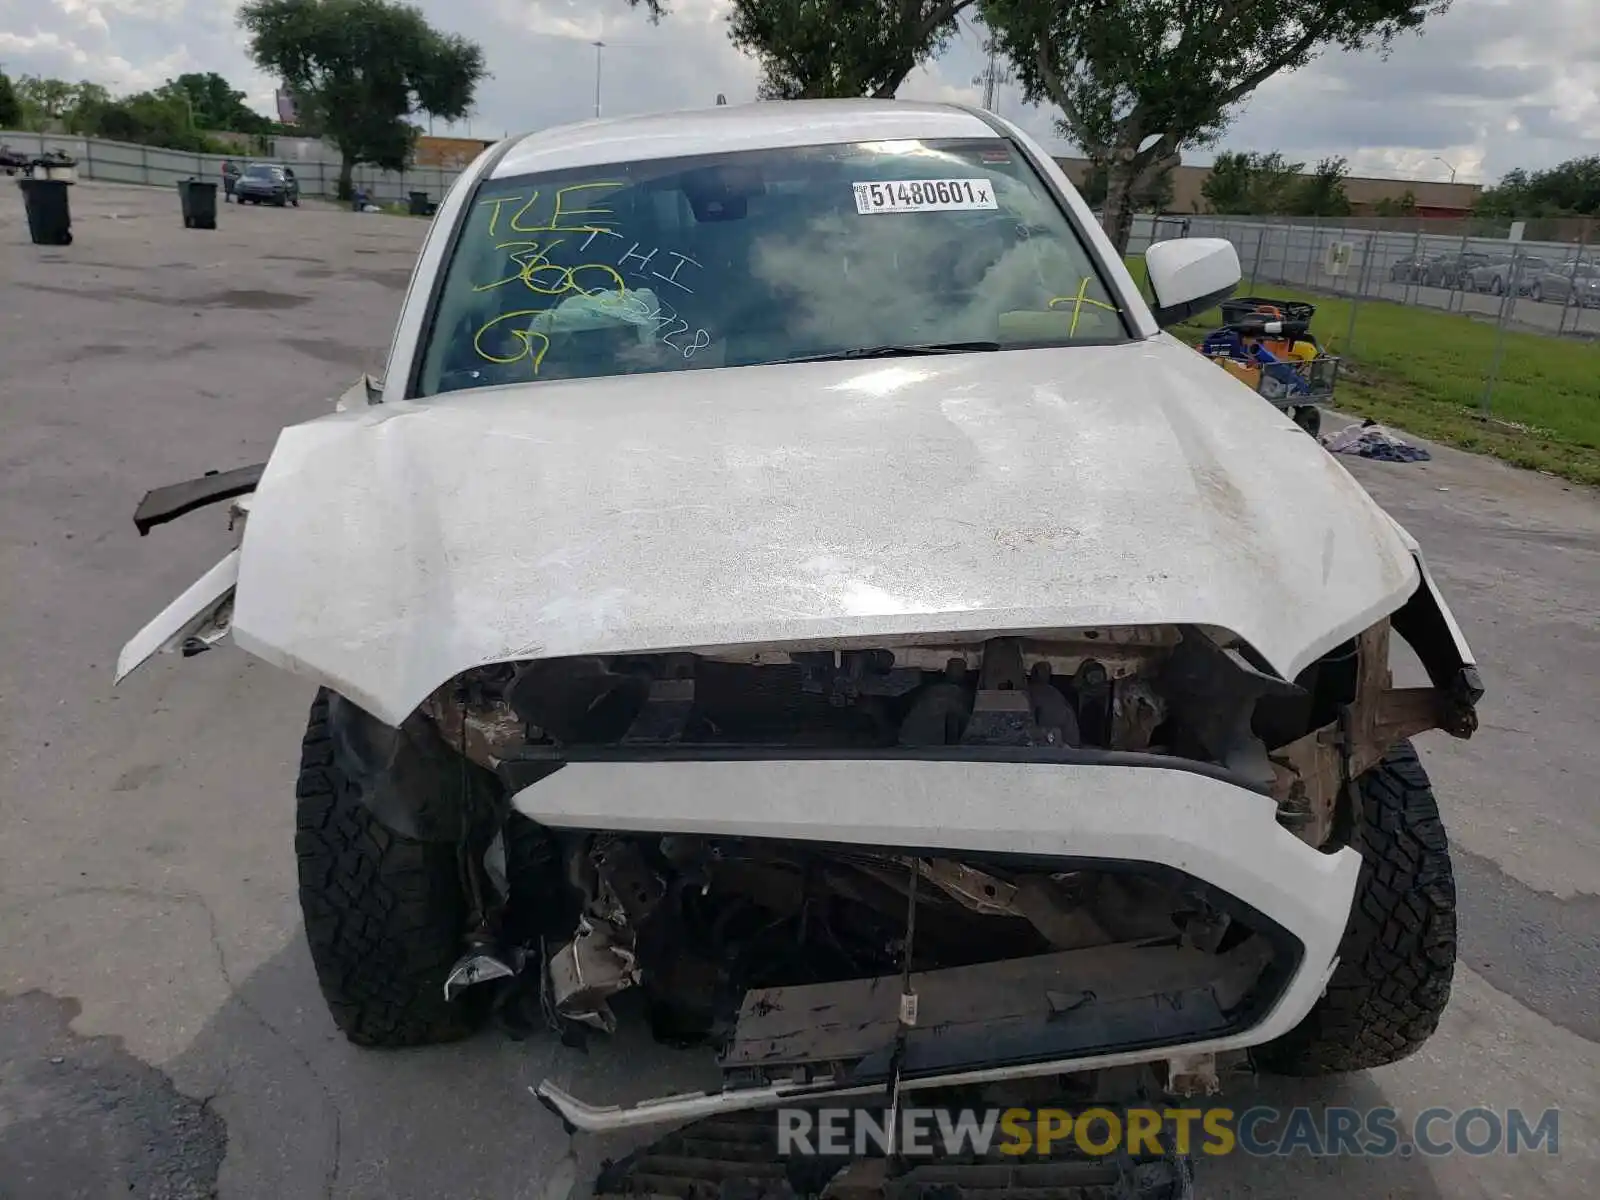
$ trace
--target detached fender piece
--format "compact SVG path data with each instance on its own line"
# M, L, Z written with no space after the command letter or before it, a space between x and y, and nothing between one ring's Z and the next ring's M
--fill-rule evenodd
M234 594L239 575L240 551L236 548L202 576L133 637L119 653L114 682L120 682L155 654L184 648L186 653L197 653L225 637L230 630ZM192 640L199 649L188 648Z
M142 499L134 514L134 522L141 536L146 536L153 527L167 523L196 509L255 491L266 466L264 462L224 472L210 472L196 479L151 490Z
M1469 738L1477 729L1476 706L1485 692L1474 655L1419 550L1412 550L1420 575L1419 586L1407 601L1391 618L1392 628L1414 651L1426 671L1433 686L1446 696L1447 712L1441 728L1457 738Z

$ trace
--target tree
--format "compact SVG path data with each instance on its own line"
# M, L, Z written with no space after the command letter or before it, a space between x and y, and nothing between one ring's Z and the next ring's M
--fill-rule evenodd
M1342 157L1328 157L1319 161L1312 174L1298 180L1291 196L1291 209L1293 214L1320 217L1349 216L1352 210L1344 182L1348 175L1348 161Z
M22 122L22 107L10 78L0 71L0 129L15 128Z
M956 31L959 14L975 5L976 0L734 0L729 14L730 38L737 47L756 58L762 69L761 97L768 99L820 98L870 96L889 99L915 67L938 54ZM668 11L667 0L627 0L631 7L645 7L655 21Z
M139 93L93 106L83 106L75 110L74 125L86 133L111 139L187 151L206 152L215 148L209 138L196 128L187 103L164 89Z
M462 38L434 30L416 8L389 0L247 0L238 17L249 36L252 56L259 67L284 79L342 153L339 196L351 195L353 168L359 163L371 163L392 171L408 166L417 130L405 119L420 112L452 121L467 115L478 84L486 74L481 47Z
M22 108L24 121L31 125L44 126L62 119L76 104L77 86L60 79L49 79L24 75L15 83L15 91Z
M1287 163L1281 153L1224 152L1217 155L1207 179L1202 183L1201 191L1210 212L1219 214L1252 215L1284 214L1296 211L1295 198L1306 181L1302 174L1304 163Z
M101 85L84 81L74 86L71 107L61 116L69 133L83 135L97 134L101 114L114 103L109 90Z
M1134 207L1137 211L1164 212L1171 208L1175 190L1174 171L1180 163L1175 155L1172 159L1152 164L1135 184L1132 191ZM1108 165L1103 162L1093 162L1079 190L1086 203L1095 208L1102 206L1107 195L1109 172Z
M1551 216L1600 215L1600 155L1568 160L1553 168L1534 172L1519 169L1509 172L1496 187L1486 190L1479 198L1475 210L1479 215L1516 218Z
M1414 192L1408 188L1398 199L1391 197L1384 197L1374 204L1374 214L1381 217L1410 217L1416 215L1417 203Z
M983 17L1012 63L1029 101L1053 103L1062 113L1061 129L1091 157L1108 163L1109 177L1103 224L1119 248L1125 250L1132 223L1132 188L1149 164L1186 148L1213 144L1230 121L1233 108L1273 75L1301 67L1328 46L1357 50L1375 44L1386 51L1396 36L1421 26L1427 16L1447 9L1447 0L983 0Z
M234 88L225 78L214 72L204 73L187 73L167 82L158 92L180 99L192 114L197 129L260 134L267 131L273 123L245 105L245 93Z

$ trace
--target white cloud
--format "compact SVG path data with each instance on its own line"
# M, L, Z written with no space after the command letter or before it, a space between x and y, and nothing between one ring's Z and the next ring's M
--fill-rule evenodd
M1600 153L1600 21L1594 20L1596 0L1458 0L1447 14L1431 19L1423 35L1401 39L1391 56L1327 54L1297 74L1268 81L1243 109L1222 145L1231 149L1280 149L1295 160L1343 154L1358 171L1447 179L1444 158L1462 179L1491 180L1514 166L1541 167L1581 154ZM432 21L483 44L493 77L481 87L471 129L481 137L591 117L594 108L595 55L588 43L603 37L601 97L604 114L615 115L706 105L720 92L736 103L753 97L758 81L756 67L726 41L727 0L672 0L672 12L656 26L621 0L419 0ZM217 70L269 112L275 81L254 70L235 22L237 0L0 0L0 59L8 72L86 78L122 90L148 87L185 70ZM985 67L981 36L966 20L940 60L917 70L900 90L903 97L976 103L983 89L972 81ZM996 106L1054 149L1071 151L1054 133L1052 113L1023 106L1015 85L1003 85Z

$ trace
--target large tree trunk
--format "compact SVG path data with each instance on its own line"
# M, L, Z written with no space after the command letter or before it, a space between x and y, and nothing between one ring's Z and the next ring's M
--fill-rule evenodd
M1120 255L1125 255L1131 236L1134 212L1134 190L1138 180L1139 170L1126 152L1116 152L1110 156L1107 166L1107 189L1101 217L1103 231L1112 241Z
M353 195L353 171L355 164L354 158L349 153L342 153L342 158L339 177L337 183L337 196L340 201L349 201Z

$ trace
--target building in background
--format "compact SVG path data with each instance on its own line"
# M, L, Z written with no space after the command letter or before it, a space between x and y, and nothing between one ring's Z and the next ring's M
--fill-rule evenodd
M448 170L460 170L465 168L486 148L495 144L496 139L463 138L423 135L417 139L414 151L413 165L419 167L435 167Z
M299 125L298 107L294 95L286 88L278 88L275 93L277 116L279 123L287 125Z

